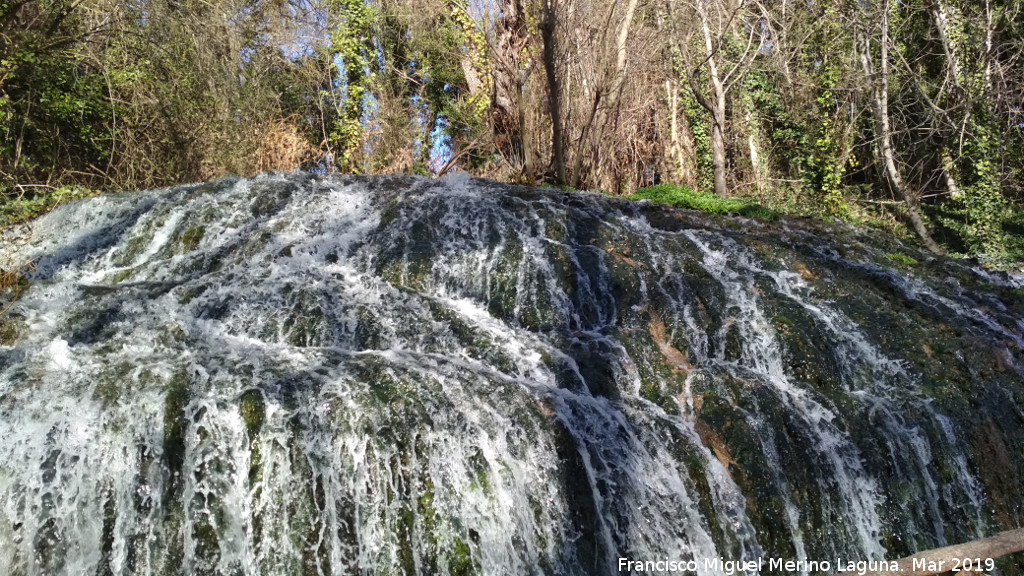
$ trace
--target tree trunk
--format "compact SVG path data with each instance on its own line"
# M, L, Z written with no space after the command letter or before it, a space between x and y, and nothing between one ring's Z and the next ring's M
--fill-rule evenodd
M679 87L676 82L666 79L665 84L667 100L670 111L670 135L671 139L670 160L674 168L675 177L688 185L692 185L694 178L693 172L687 168L686 155L693 156L692 143L682 134L678 109L679 105Z
M589 135L590 129L594 122L601 98L601 90L596 90L595 97L588 118L582 129L580 138L577 147L575 160L571 180L571 186L578 189L580 184L584 157L584 149Z
M626 46L630 30L639 0L629 0L623 19L618 28L614 45L615 57L615 67L611 72L610 84L606 75L602 79L594 91L594 100L587 120L583 127L577 150L572 177L572 187L579 187L585 154L584 149L590 139L597 142L590 149L597 149L604 140L614 143L614 138L602 138L612 119L616 118L618 111L618 103L624 83L626 68L627 51ZM609 14L609 30L612 14L614 6Z
M717 108L713 114L713 120L711 144L712 148L712 157L714 172L714 188L715 194L724 199L728 197L727 183L726 178L726 148L724 132L724 119L723 108Z
M872 82L872 109L878 143L877 149L885 176L896 193L904 202L912 228L919 237L926 248L937 254L942 254L943 250L932 238L918 210L918 198L908 188L899 171L893 150L888 107L888 8L883 6L880 41L880 67L876 75L871 64L870 44L866 33L861 33L861 61L866 77Z
M626 46L629 33L638 3L638 0L629 0L623 20L620 25L616 40L616 67L614 73L613 82L609 94L608 108L613 115L620 97L625 77L627 51Z
M961 198L962 192L953 175L954 171L954 161L948 148L944 146L940 152L941 172L947 188L948 192L953 199Z
M534 151L533 132L526 104L527 82L529 70L520 70L520 78L518 86L519 90L517 105L519 120L520 144L522 150L523 166L523 178L527 183L532 184L536 182L536 173L534 159Z
M543 0L543 19L541 25L541 32L543 43L543 59L548 84L549 102L549 111L552 123L552 153L555 172L556 184L564 185L566 180L561 115L561 90L558 80L556 64L556 49L555 40L557 20L553 0Z
M467 82L467 86L471 97L476 95L480 90L482 83L472 63L473 53L471 50L467 50L460 55L460 64Z
M950 18L946 7L942 4L942 0L930 0L929 5L929 9L941 42L946 59L950 74L954 83L959 87L961 83L962 68L955 48L952 43L950 31Z
M986 0L985 4L986 20L985 31L984 72L985 87L987 92L991 92L993 88L992 83L993 36L995 31L991 4L990 0Z
M523 98L526 75L522 69L522 56L529 37L521 0L502 0L501 5L501 16L496 24L496 41L492 51L494 58L492 96L492 127L498 151L508 159L524 178L533 178L526 173L532 168L529 148L532 144L527 130Z
M963 69L955 47L951 38L950 27L950 14L942 0L930 0L929 9L942 45L946 61L948 76L959 95L963 97ZM960 188L954 176L954 163L948 147L943 146L940 152L940 166L941 176L951 197L956 198L960 197ZM971 112L966 107L965 112L965 123ZM948 115L948 110L943 112L943 115Z
M764 175L765 170L760 160L759 145L759 139L756 131L752 112L748 110L746 117L746 130L748 134L748 143L751 167L754 179L754 183L759 194L764 190Z
M711 143L714 172L714 191L720 198L728 198L726 175L726 152L725 125L726 91L719 74L715 56L713 40L711 33L707 14L702 5L698 3L698 13L700 17L702 30L705 42L706 60L712 94L709 100L712 123Z

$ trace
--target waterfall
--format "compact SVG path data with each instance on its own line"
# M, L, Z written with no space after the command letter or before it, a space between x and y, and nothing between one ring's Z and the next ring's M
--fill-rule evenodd
M456 175L439 181L402 177L355 178L281 174L94 198L65 205L30 225L31 240L0 244L0 261L24 269L30 286L0 319L0 573L12 575L618 574L622 560L679 562L688 574L724 574L726 561L744 574L824 573L812 563L788 571L768 565L770 559L831 562L894 558L1024 524L1024 281L924 254L915 270L885 256L908 248L839 224L767 223L699 214L589 194L511 186Z

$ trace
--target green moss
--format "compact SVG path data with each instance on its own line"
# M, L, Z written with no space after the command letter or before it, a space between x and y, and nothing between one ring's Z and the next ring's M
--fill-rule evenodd
M474 451L469 457L468 462L474 483L478 487L485 493L490 492L489 465L485 457L479 449L474 449Z
M196 563L193 573L199 575L216 574L214 569L220 556L219 538L209 516L203 513L194 521L192 534L194 546L194 556Z
M428 306L432 316L436 320L445 324L447 327L463 346L470 346L476 344L479 338L479 334L459 317L456 312L434 301L427 301Z
M18 319L14 317L0 317L0 345L5 346L13 346L17 339L20 331L19 325L20 323Z
M194 226L186 231L183 235L181 239L183 245L188 252L196 249L204 236L205 232L205 228L201 226Z
M386 263L378 271L379 276L396 287L403 287L415 291L423 290L426 286L426 282L433 268L433 262L422 257L410 255L407 260L394 260Z
M97 379L93 394L98 399L108 406L114 404L130 386L130 382L133 365L127 362L120 362L116 366L104 370Z
M187 335L182 326L175 322L171 322L163 325L158 335L157 340L159 344L165 347L173 349L178 348L180 344L186 341Z
M544 182L540 184L541 189L542 188L559 190L565 192L575 192L579 190L568 185Z
M286 183L270 181L258 182L252 184L251 189L252 199L250 203L250 212L253 216L258 218L272 215L281 210L290 199L296 187L293 182Z
M177 372L167 385L167 392L164 403L164 429L163 434L164 464L173 475L180 472L184 461L185 447L185 435L188 425L185 410L189 402L189 384L187 375L183 372Z
M398 199L394 199L388 203L388 205L382 210L380 222L377 230L383 230L396 220L401 213Z
M109 283L115 284L120 283L129 278L135 270L135 268L128 268L117 272L109 279Z
M265 420L266 410L265 400L262 393L257 390L249 390L243 394L240 400L240 412L245 424L250 454L248 476L250 489L259 483L263 473L259 435ZM254 518L254 525L262 526L262 516ZM258 499L262 489L262 485L256 488L255 498ZM256 531L257 537L259 537L259 531Z
M714 499L711 488L707 481L708 475L707 466L699 448L677 433L669 432L671 441L670 450L673 459L684 467L688 474L696 493L695 502L702 516L706 519L712 519L716 517L716 512L713 505ZM720 531L715 531L711 534L717 546L722 546Z
M179 304L184 305L188 304L197 296L201 295L208 289L209 285L200 285L194 286L183 287L179 289L178 300Z
M132 263L138 255L139 256L152 238L147 234L142 234L131 238L125 245L124 249L112 262L118 266L126 266Z
M265 402L262 393L257 390L249 390L243 394L240 400L240 411L250 440L255 439L259 434L265 418Z
M411 575L416 573L416 557L413 540L415 532L415 515L409 502L403 501L400 505L397 529L398 545L398 559L403 574Z
M272 232L267 230L261 230L254 233L246 239L244 243L237 251L237 257L241 260L247 260L253 257L261 251L268 243L273 236Z
M366 357L364 362L356 367L359 379L367 384L370 399L377 405L387 406L403 397L404 387L402 382L396 378L385 361L376 357Z
M518 239L509 239L504 246L497 264L490 272L490 281L488 307L489 312L496 317L506 320L510 320L515 317L516 300L519 292L518 287L518 280L520 264L524 256L523 246Z
M678 405L674 398L665 392L661 383L657 380L643 379L639 392L641 397L659 406L668 414L679 414Z
M449 559L448 573L452 576L468 576L477 573L477 569L473 561L470 547L467 543L460 539L456 539L453 549L452 554Z
M317 300L316 296L306 291L301 291L295 297L295 303L289 316L283 321L282 326L287 335L286 340L288 344L298 347L318 346L322 344L325 321L324 313Z
M918 265L918 261L911 257L903 254L897 253L888 253L884 255L889 260L907 267L912 267Z
M778 219L779 213L756 204L749 203L735 199L723 199L714 194L698 193L685 186L663 185L658 185L640 189L628 199L636 201L645 200L666 204L681 208L697 210L713 214L726 215L739 215L757 219L770 221Z
M115 529L117 517L117 510L113 488L108 485L104 490L103 503L103 520L101 536L101 549L102 553L99 564L95 573L99 576L113 576L114 572L111 565L115 536Z
M112 260L113 265L120 267L127 267L133 264L138 257L149 247L159 229L166 223L168 215L172 208L168 205L156 207L150 214L143 217L134 229L130 231L131 237L124 243L124 247L116 252Z
M568 236L568 232L561 216L550 212L544 212L542 216L544 221L544 231L546 236L550 239L556 242L561 243L565 242Z
M273 195L265 193L259 195L254 198L250 206L250 212L255 217L262 217L270 214L275 206L276 200Z

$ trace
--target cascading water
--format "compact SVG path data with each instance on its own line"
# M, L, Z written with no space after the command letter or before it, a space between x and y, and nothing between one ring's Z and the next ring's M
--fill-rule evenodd
M0 320L0 575L226 574L619 574L619 559L691 561L691 574L724 574L724 562L775 558L823 561L893 558L1024 524L1024 296L1020 279L995 276L946 259L929 259L910 274L850 229L834 225L831 240L801 222L764 223L707 216L590 195L514 187L456 177L444 180L320 178L292 174L97 198L64 206L31 225L31 240L0 248L5 268L34 264L29 288ZM764 564L759 573L818 573L806 564L790 572Z

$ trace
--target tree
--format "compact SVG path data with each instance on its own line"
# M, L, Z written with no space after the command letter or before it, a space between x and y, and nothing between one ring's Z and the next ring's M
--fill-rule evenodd
M561 113L561 87L557 69L558 62L556 40L557 24L558 20L554 0L543 0L543 12L541 24L541 32L543 43L543 58L548 88L549 110L552 126L552 160L555 166L555 182L560 185L565 185L566 179Z
M864 74L870 86L869 95L877 142L875 147L876 153L876 160L881 166L889 185L905 204L908 217L915 232L929 250L938 253L944 252L933 239L920 214L919 208L920 194L910 189L899 168L893 147L889 108L890 68L889 56L891 41L889 24L890 7L888 1L878 9L876 14L869 14L867 22L857 31L860 58ZM873 26L877 32L876 42L878 46L878 66L874 64L871 37L866 26Z
M691 5L697 21L690 25L682 25L678 13L673 7L674 0L668 0L668 14L674 26L673 35L675 50L683 59L686 85L697 102L711 116L711 144L714 173L714 192L723 199L729 196L727 181L727 126L726 109L728 92L741 80L762 47L766 38L767 22L759 5L741 0L697 0ZM737 38L746 39L738 52L734 44ZM699 41L693 38L693 29L699 30ZM689 30L686 34L680 37L680 30ZM706 76L706 84L700 80L702 76Z
M21 188L52 185L62 171L75 171L89 183L103 182L103 170L110 158L112 104L107 97L107 84L104 78L90 63L82 44L97 39L105 32L81 5L71 0L44 2L40 0L6 0L0 6L0 118L4 119L0 141L0 177L4 182Z

